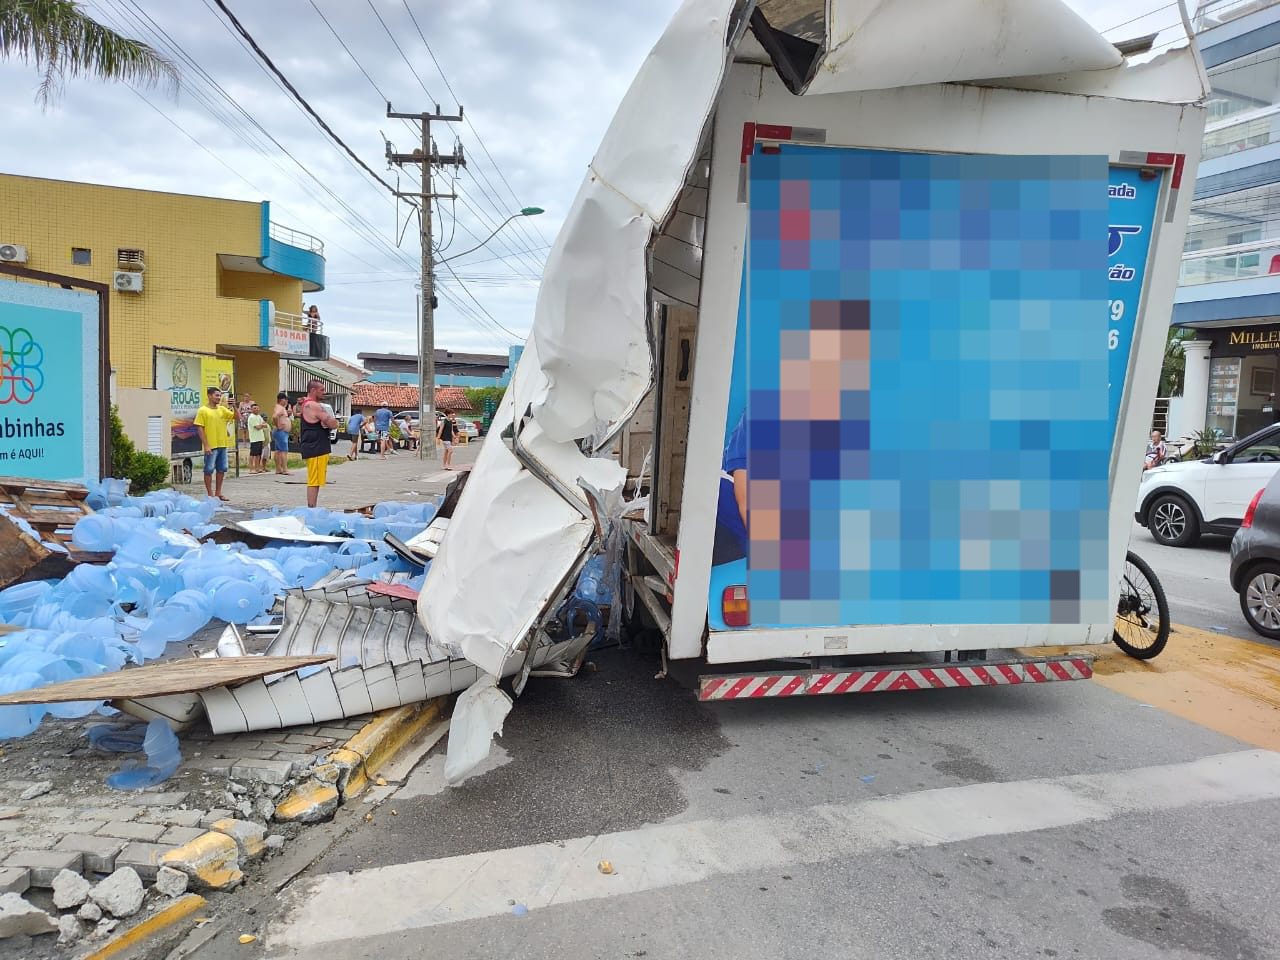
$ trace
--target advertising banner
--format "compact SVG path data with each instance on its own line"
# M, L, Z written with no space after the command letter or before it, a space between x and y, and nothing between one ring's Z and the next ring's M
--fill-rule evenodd
M750 157L748 242L721 477L709 605L711 629L889 624L1076 624L1108 621L1108 473L1113 434L1107 403L1108 351L1102 346L1108 287L1106 157L919 154L787 145Z
M1115 166L1109 169L1108 196L1108 286L1109 410L1113 433L1117 424L1119 407L1126 378L1137 314L1144 281L1162 175L1157 175L1144 179L1136 168Z
M0 279L0 474L59 481L84 481L98 478L100 467L101 388L99 368L99 307L97 294L4 279Z
M287 327L273 324L271 328L272 340L272 349L280 353L305 357L310 354L310 336L307 330Z
M233 360L167 350L155 350L155 389L168 392L170 397L170 425L173 455L200 453L202 448L193 423L196 413L205 400L207 386L215 386L226 392L231 392L233 376Z

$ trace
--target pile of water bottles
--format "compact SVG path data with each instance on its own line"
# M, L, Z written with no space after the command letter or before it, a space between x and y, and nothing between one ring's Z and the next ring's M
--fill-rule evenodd
M76 522L71 543L84 551L112 551L113 559L105 565L79 564L62 580L23 583L0 591L0 622L24 629L0 634L0 694L113 671L159 657L170 643L185 641L214 619L236 624L267 623L277 599L289 588L311 586L335 569L353 571L356 577L421 586L426 571L403 560L381 541L388 531L406 541L427 527L439 502L378 503L372 518L318 508L260 511L254 518L288 514L298 517L313 533L343 537L342 543L312 544L276 541L256 550L239 543L218 545L198 540L219 528L213 517L223 504L216 500L197 500L168 489L130 498L124 481L108 480L92 486L88 502L98 510ZM100 701L32 706L0 706L0 740L32 733L44 716L83 717L103 707Z

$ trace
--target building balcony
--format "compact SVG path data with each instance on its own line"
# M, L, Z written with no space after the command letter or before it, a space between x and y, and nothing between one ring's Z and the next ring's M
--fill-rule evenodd
M1176 291L1172 322L1176 324L1197 324L1231 322L1238 320L1280 315L1280 238L1186 253L1183 258L1179 287Z
M268 271L301 280L303 292L315 292L324 289L325 263L323 242L312 235L271 222L264 213L264 235L262 264Z
M260 305L260 341L262 346L290 358L317 360L327 360L330 356L329 338L323 333L323 325L318 321L313 321L301 315L276 310L270 300L261 300Z
M259 274L290 278L300 282L303 294L324 290L326 260L322 241L313 235L272 222L269 213L269 203L263 202L261 207L259 251L256 255L244 254L218 253L218 260L222 270L244 275ZM240 291L231 296L245 296Z

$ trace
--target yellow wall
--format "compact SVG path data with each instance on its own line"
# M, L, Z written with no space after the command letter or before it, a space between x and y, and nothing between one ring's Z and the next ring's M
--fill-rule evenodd
M272 352L245 352L230 352L234 359L236 380L235 389L240 398L247 392L260 405L264 416L269 416L280 388L280 355Z
M256 345L260 343L259 299L273 299L280 310L297 313L302 301L301 281L272 274L222 271L221 292L218 254L260 257L262 204L0 174L0 243L16 243L28 247L27 267L112 284L119 248L141 248L145 253L144 287L142 293L109 292L111 364L119 387L153 387L152 348L156 346L211 353L220 345ZM252 354L237 354L237 369L246 389L274 396L278 382L278 354L263 353L260 360L243 361ZM72 264L72 246L91 249L91 266Z

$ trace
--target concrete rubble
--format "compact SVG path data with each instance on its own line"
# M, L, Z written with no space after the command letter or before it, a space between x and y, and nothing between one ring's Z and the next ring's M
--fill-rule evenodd
M131 916L141 908L145 894L142 882L137 872L129 867L122 867L94 886L89 894L93 901L106 912L117 918L123 918Z
M0 940L11 937L24 935L31 936L58 932L59 928L57 923L48 913L29 903L18 894L7 893L0 896Z
M87 900L92 889L92 884L79 874L63 869L53 880L53 898L54 904L58 909L65 910L78 907Z

